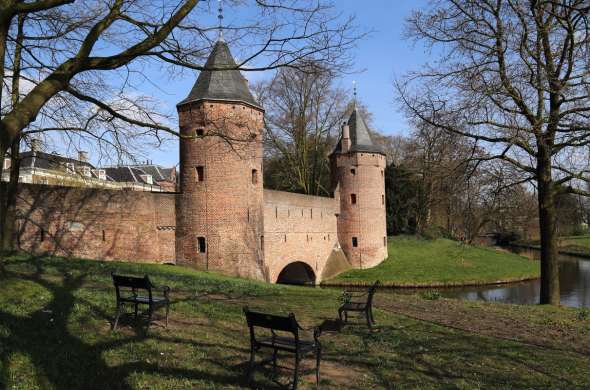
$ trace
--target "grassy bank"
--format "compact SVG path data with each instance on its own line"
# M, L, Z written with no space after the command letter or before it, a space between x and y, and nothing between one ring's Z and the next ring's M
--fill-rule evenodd
M590 235L583 235L581 236L563 236L558 238L559 253L569 255L590 258ZM528 241L521 241L514 243L517 245L538 249L540 245L540 240L530 240Z
M339 275L327 283L369 283L378 279L387 285L412 287L421 286L430 286L475 285L527 279L538 277L539 273L539 263L511 253L488 248L468 245L445 239L427 240L409 236L390 237L388 242L389 258L379 265L370 269L358 270L351 270Z
M246 387L244 376L248 354L248 338L241 307L246 304L255 309L283 313L294 311L305 327L335 317L339 293L320 289L270 285L197 272L179 267L98 262L14 256L0 260L0 388L19 389L45 388L50 389L169 389L229 389ZM323 334L322 389L427 388L585 388L590 386L590 336L585 312L568 309L485 304L449 300L427 301L417 296L401 296L378 293L376 316L378 327L372 334L363 326L346 327L342 332ZM109 272L115 269L123 273L150 274L155 283L171 285L173 301L169 329L155 326L147 334L129 322L116 332L110 331L114 308L114 295ZM256 374L254 388L279 389L268 369ZM313 374L303 376L303 388L313 388ZM286 384L290 371L281 370L277 380ZM291 361L278 357L281 366ZM310 359L304 365L311 368Z

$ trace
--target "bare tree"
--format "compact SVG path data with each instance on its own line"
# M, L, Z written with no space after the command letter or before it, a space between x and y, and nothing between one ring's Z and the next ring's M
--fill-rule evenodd
M416 117L448 132L468 137L487 149L489 153L485 160L500 159L515 166L522 174L522 181L532 181L537 187L541 242L541 303L560 304L556 235L555 196L561 192L586 193L579 182L588 180L588 145L590 141L588 118L590 107L588 63L588 13L590 7L586 1L528 0L452 0L448 1L433 1L428 9L414 12L408 20L408 36L436 47L440 56L437 61L397 82L396 86L402 101L410 116Z
M126 153L130 147L149 137L158 144L168 135L177 137L179 133L171 123L174 113L162 112L157 103L142 93L141 84L150 81L143 70L147 67L162 66L173 76L184 69L204 70L203 60L210 51L218 33L216 23L210 21L211 5L209 1L187 0L119 0L105 1L41 0L31 1L5 0L0 5L0 162L11 147L17 150L19 137L40 136L76 147L95 144L105 155ZM240 19L239 24L226 23L223 29L227 41L240 51L240 60L234 69L257 71L286 67L306 69L302 64L313 63L336 69L350 65L347 51L360 36L354 30L352 18L344 19L335 14L331 3L306 0L235 0L230 3L236 10L247 9L249 17ZM5 100L3 91L17 88L17 99ZM0 233L4 231L4 221L1 217ZM4 196L1 209L7 204ZM0 163L0 178L3 167Z
M273 166L280 168L280 178L270 177L270 182L274 182L277 188L316 195L329 195L330 172L329 168L328 155L338 134L339 126L343 119L345 92L334 85L335 76L330 72L319 69L315 72L303 72L293 69L281 69L270 82L260 83L257 87L259 99L266 109L266 130L265 135L267 168L264 173L273 177Z

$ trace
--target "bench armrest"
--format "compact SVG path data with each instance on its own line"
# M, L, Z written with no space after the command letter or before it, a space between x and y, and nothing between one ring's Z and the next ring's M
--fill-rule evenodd
M301 330L305 331L309 331L309 332L313 331L313 336L315 341L318 342L319 342L319 338L322 332L321 327L315 326L307 328L305 328L297 324L298 328Z
M169 292L171 291L170 287L165 285L159 286L152 284L151 286L154 290L161 291L167 299L168 297L169 299Z

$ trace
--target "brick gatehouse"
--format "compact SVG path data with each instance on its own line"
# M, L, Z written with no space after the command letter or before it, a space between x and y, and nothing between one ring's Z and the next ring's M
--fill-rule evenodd
M221 38L216 43L206 65L209 70L202 71L187 98L177 104L180 133L179 193L155 193L21 184L18 199L17 243L20 248L32 252L100 259L183 264L200 269L218 271L226 274L274 282L319 282L345 269L372 267L387 257L384 178L385 154L372 140L364 120L355 107L343 127L339 142L330 156L333 197L319 197L264 189L262 171L264 110L250 93L247 82L238 70L227 44Z

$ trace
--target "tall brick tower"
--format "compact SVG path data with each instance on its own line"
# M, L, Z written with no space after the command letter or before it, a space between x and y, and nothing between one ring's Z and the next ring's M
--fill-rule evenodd
M338 228L338 238L343 250L352 266L358 268L366 268L376 265L386 258L388 254L387 248L385 198L384 171L386 163L385 155L381 148L373 143L366 125L355 104L348 120L344 123L340 139L334 150L330 156L332 180L335 191L339 191L340 201L340 213L337 220Z
M221 37L216 43L206 63L206 70L202 71L187 98L177 104L180 126L180 192L176 206L176 249L177 263L188 265L201 269L218 271L237 276L265 280L267 274L263 261L263 224L262 135L264 111L249 91L247 82L238 70L226 42Z

